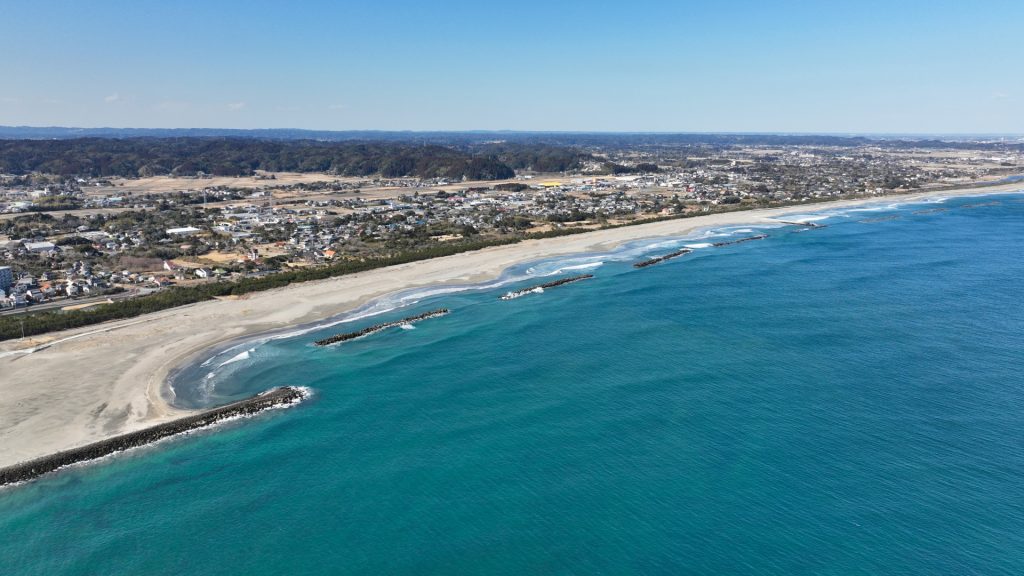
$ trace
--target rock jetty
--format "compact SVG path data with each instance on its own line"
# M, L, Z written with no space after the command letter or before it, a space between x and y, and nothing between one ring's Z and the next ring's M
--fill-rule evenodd
M295 404L307 397L308 392L301 388L288 386L273 389L253 397L169 422L40 458L0 469L0 486L28 481L70 465L98 459L115 453L149 444L168 437L207 427L230 418L253 415L269 409Z
M642 268L663 262L692 252L693 250L688 248L684 248L664 255L632 264L634 268Z
M447 315L450 311L446 308L441 308L421 314L409 317L396 321L383 323L368 327L358 331L347 333L339 334L323 339L315 341L314 345L321 346L325 346L358 338L390 328L410 324L427 319Z
M541 293L546 289L555 287L587 279L594 278L591 274L582 275L564 278L524 289L508 292L500 298L503 300L510 300L532 293Z
M769 236L763 234L754 236L746 237L731 241L713 243L712 246L719 247L737 244L745 242L757 240L764 239Z

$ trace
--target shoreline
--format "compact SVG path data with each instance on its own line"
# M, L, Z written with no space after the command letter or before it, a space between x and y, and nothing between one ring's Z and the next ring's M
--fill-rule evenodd
M92 462L114 454L153 444L166 439L208 428L231 419L250 417L273 409L293 406L308 398L310 393L302 388L287 386L272 389L252 397L136 431L123 434L80 447L63 451L0 469L0 487L25 483L73 465Z
M207 301L124 320L16 341L0 343L0 371L6 375L0 385L0 468L81 447L202 413L175 407L164 394L173 394L168 377L205 354L222 351L227 343L236 345L261 335L286 332L300 326L322 325L330 320L345 321L345 317L386 296L429 287L469 287L501 278L509 267L556 257L608 251L630 242L667 237L681 237L712 227L774 223L782 216L881 203L912 203L932 198L988 195L1017 192L1023 184L1016 182L997 185L985 184L968 187L696 216L505 245L253 293L237 299Z

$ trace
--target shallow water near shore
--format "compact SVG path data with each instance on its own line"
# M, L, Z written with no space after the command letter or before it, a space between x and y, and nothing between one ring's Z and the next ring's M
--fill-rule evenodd
M315 398L299 405L0 491L0 574L609 573L1024 574L1024 205L1019 194L912 205L888 205L804 215L827 229L737 227L701 237L638 243L618 251L523 265L488 288L374 303L389 312L283 338L249 343L178 372L174 384L183 405L219 404L280 385L310 386ZM314 347L312 341L442 307L452 314L329 347ZM504 292L583 272L592 279L501 302ZM697 245L689 254L639 270L632 262ZM764 233L769 238L716 248L709 244Z

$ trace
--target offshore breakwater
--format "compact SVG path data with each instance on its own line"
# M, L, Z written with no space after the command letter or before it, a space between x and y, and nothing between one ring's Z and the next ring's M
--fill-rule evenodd
M172 421L72 449L0 469L0 486L29 481L67 466L94 460L119 452L147 445L166 438L206 427L231 418L249 416L271 409L295 404L308 397L308 392L300 387L282 386L253 397Z
M434 310L395 321L378 324L353 332L339 334L315 341L314 344L318 346L325 346L358 338L372 334L389 328L412 324L416 322L431 318L447 315L450 311L446 307Z
M1001 203L998 201L988 201L990 202L975 203L971 203L962 205L961 208L966 209L973 209L977 208L995 206L997 206Z
M547 289L592 278L593 274L586 274L584 275L574 276L560 279L523 289L509 292L500 297L501 300L510 300L532 293L541 293Z
M673 252L632 264L634 268L643 268L669 260L692 252L693 250L689 248L684 248Z
M741 238L735 240L729 241L717 242L712 244L713 247L720 247L738 244L751 241L760 240L764 239L768 237L766 234L762 234L753 236Z

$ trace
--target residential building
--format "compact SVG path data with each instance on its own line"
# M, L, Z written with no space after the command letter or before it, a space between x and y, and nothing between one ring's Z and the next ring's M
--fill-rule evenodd
M167 229L166 233L171 236L188 236L192 235L201 231L201 229L190 226L186 226L188 227L183 227Z
M0 293L6 294L6 293L14 283L13 272L9 266L0 266Z
M24 243L25 249L31 252L42 253L51 251L55 249L55 244L45 241L40 242L28 242Z

